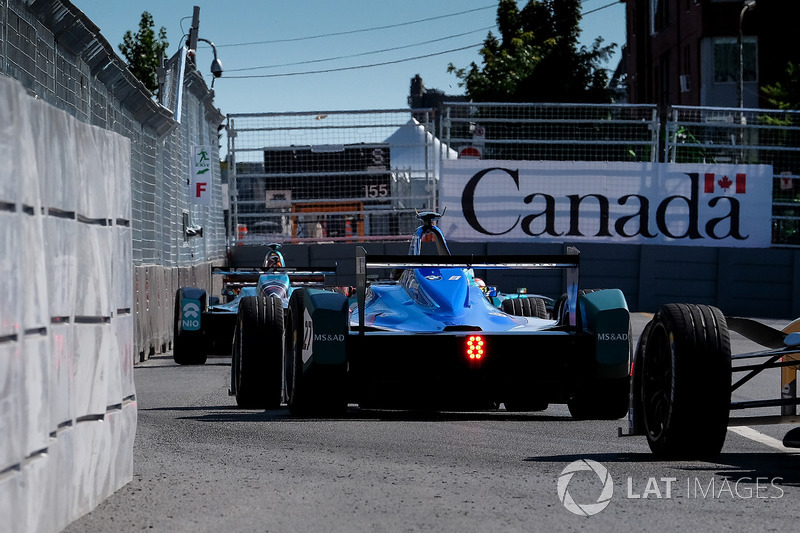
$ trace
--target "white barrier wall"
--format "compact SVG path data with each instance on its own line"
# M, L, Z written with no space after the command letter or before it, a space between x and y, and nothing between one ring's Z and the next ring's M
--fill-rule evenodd
M131 237L130 141L118 134L79 122L71 116L28 95L18 82L0 75L0 301L0 530L15 532L56 532L87 512L132 479L134 438L136 429L136 400L133 376L133 287Z

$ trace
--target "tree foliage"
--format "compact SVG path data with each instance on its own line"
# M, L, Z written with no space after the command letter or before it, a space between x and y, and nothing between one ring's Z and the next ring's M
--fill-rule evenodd
M769 104L776 109L783 110L800 110L800 65L788 62L785 72L785 79L777 81L774 84L762 87L761 91Z
M598 36L590 48L578 46L581 0L530 0L520 11L516 0L500 0L497 12L497 23L501 39L489 33L480 52L484 63L480 67L474 62L467 68L457 68L451 63L447 70L462 80L459 84L473 101L604 103L611 101L612 93L608 87L608 75L602 64L609 59L616 45L603 45L603 39Z
M131 71L152 93L156 93L158 89L157 69L161 65L162 59L166 57L166 51L169 46L166 35L166 29L162 26L156 36L152 14L146 11L142 13L138 32L134 34L129 30L123 35L123 42L118 46L125 58Z

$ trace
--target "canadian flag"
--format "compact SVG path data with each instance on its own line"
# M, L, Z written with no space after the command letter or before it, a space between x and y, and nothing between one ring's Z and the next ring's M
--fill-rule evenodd
M704 193L714 193L717 186L724 192L729 192L732 186L735 186L734 190L736 194L744 194L746 191L746 174L742 173L737 173L733 181L726 175L719 178L713 173L706 173L704 183Z

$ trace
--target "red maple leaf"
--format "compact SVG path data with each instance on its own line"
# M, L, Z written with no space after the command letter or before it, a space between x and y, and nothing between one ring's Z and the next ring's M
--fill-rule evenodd
M732 186L734 182L731 181L727 176L723 176L723 178L717 182L719 186L723 189L727 189L726 190Z

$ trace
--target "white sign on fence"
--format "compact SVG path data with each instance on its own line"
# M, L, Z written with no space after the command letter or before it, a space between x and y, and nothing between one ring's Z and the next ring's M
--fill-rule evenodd
M770 247L773 168L767 165L726 165L702 164L472 160L442 160L440 208L446 208L448 214L439 222L448 237L458 241L484 241L488 239L508 241L608 242L638 244L666 244L701 246Z
M192 159L190 169L191 173L190 188L190 194L194 204L207 205L211 205L211 192L212 176L210 155L212 152L210 146L201 146L192 146Z

